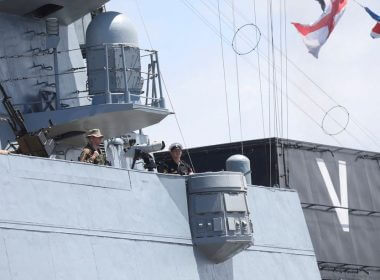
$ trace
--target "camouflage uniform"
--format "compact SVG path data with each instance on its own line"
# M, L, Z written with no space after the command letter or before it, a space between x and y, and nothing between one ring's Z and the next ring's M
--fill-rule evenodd
M175 157L179 156L179 160L178 164L174 161L173 156L168 160L158 165L158 172L163 173L173 174L186 175L192 174L193 172L192 168L185 162L181 160L180 159L182 152L183 148L181 144L179 143L174 143L169 146L169 149L170 153L177 149L181 152Z
M190 166L185 162L181 160L178 165L173 159L170 159L161 164L159 171L159 172L163 173L174 174L184 175L188 175L193 172Z
M106 157L104 153L99 149L95 150L92 146L91 144L88 144L84 147L79 159L82 162L91 163L99 165L105 165L106 163ZM99 155L94 159L92 159L92 155L93 156L95 151L97 151Z

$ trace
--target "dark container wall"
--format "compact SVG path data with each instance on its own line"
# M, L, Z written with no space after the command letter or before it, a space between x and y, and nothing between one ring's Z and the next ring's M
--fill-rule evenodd
M380 154L312 143L275 138L243 141L243 154L250 159L252 172L252 184L257 185L297 189L304 209L305 217L321 271L322 279L380 279ZM188 150L195 168L197 172L218 171L225 169L225 162L230 155L241 154L241 142L194 148ZM341 203L341 180L347 180L347 196L349 216L349 231L344 231L338 216L331 197L331 188L329 192L318 161L324 163L339 203ZM155 153L156 161L169 157L169 153ZM338 167L344 162L346 176ZM184 150L184 159L190 164L187 154Z
M275 144L276 138L271 138L269 139L247 141L243 142L243 154L249 158L251 163L252 177L252 184L264 186L279 186L279 182L277 158L277 149ZM183 151L183 159L190 164L190 161L187 152L189 153L196 172L206 172L210 171L215 172L227 169L226 168L226 161L231 155L242 154L242 147L241 142L236 142L232 143L224 144L188 149L187 151ZM169 152L160 152L154 154L157 163L170 157Z

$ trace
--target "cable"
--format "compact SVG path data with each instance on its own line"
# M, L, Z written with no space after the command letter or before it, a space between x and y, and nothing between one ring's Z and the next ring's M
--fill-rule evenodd
M231 28L234 34L232 42L232 45L234 52L240 55L244 55L249 53L255 49L258 48L261 35L260 29L257 27L256 23L254 24L250 23L252 24L246 24L239 28L239 30L235 32L234 28L233 27ZM240 30L248 26L254 26L256 31L256 42L251 50L247 52L241 53L234 47L234 43L237 38L237 36L242 37L243 40L248 44L250 44L250 40L246 40L246 37L243 37L238 34ZM263 103L263 99L261 79L260 77L260 82L261 104L262 122L263 130L263 134L265 138L264 114ZM214 29L211 23L209 22L192 6L191 10L212 30L214 31ZM209 10L215 14L215 10L214 12L215 7L210 7L206 1L200 0ZM216 15L218 16L219 20L220 21L221 21L221 17L227 18L220 12L220 8L216 7L217 12L218 11ZM218 33L214 32L216 35L220 37L221 41L228 42L228 41L219 31L219 35ZM224 23L228 25L227 21L222 19ZM260 68L260 61L258 56L258 64ZM261 71L260 74L261 76Z
M260 41L261 36L261 32L259 28L255 24L251 23L247 23L249 24L245 24L238 28L234 34L232 41L232 47L234 52L239 55L245 55L249 54L255 50L258 46ZM250 27L248 26L252 26L255 28L256 32L256 42L252 48L247 51L241 52L237 49L236 44L236 39L239 32L245 28Z
M37 48L29 50L34 53L30 54L19 54L7 56L0 56L0 60L2 59L6 60L9 59L28 58L41 56L54 55L54 52L51 51L51 49L44 49ZM93 47L95 46L86 46L86 48L79 48L69 49L57 51L57 54L60 54L75 51L81 50L82 51L84 49ZM154 52L151 50L143 49L135 47L133 48L138 49L141 51L150 52Z
M75 67L77 68L72 68L65 72L54 74L39 75L20 77L12 78L0 81L0 83L6 83L15 81L19 81L31 79L42 78L57 76L65 75L69 74L82 73L87 73L87 71L81 69L85 69L88 67ZM114 71L116 72L120 71L124 71L124 68L116 68L118 69L109 68L110 71ZM140 73L147 74L145 73L140 71L132 68L126 68L127 71L134 71ZM78 70L82 70L83 71L78 71Z
M331 96L318 84L307 74L301 69L291 60L287 58L287 61L291 63L290 64L300 72L315 86L319 89L321 93L322 93L331 101L336 105L339 106L341 105ZM373 137L376 138L368 129L361 125L359 125L358 121L356 121L351 115L351 119L354 124L363 132L367 135L367 136L373 143L379 147L380 147L380 144L373 140Z
M288 62L309 81L315 86L325 95L336 105L341 105L333 98L317 83L305 72L293 61L288 57L287 52L287 48L285 54L283 53L275 46L276 52L277 50L280 54L280 55L285 57L286 63L286 68ZM351 119L354 124L377 146L380 147L379 141L375 135L367 128L357 120L351 115ZM244 19L247 20L243 13L242 13L237 9L236 8L237 13ZM266 37L263 33L263 38L270 43L270 41L268 37ZM226 0L224 1L231 6L231 3ZM286 76L288 71L286 69ZM306 91L305 94L307 94Z
M180 125L179 121L175 112L173 103L166 85L166 83L163 76L161 72L160 72L161 74L164 87L166 93L168 97L169 101L170 104L174 113L175 119L183 142L186 149L186 152L188 156L193 172L196 173L196 170L192 161L190 154L188 150L186 141Z
M190 154L188 150L184 135L181 128L179 121L175 112L174 106L171 99L169 92L167 88L165 80L161 70L160 71L160 76L161 76L164 88L165 91L168 97L170 105L171 105L174 115L180 134L190 162L193 172L195 173L196 171L193 164ZM138 9L138 10L141 20L143 23L146 35L148 39L151 49L153 49L153 48L149 34L145 24L145 22L140 9L139 5L138 0L135 0L135 3Z
M322 128L324 132L328 135L337 135L344 131L347 127L349 123L350 117L350 115L348 111L344 106L338 105L337 105L328 110L324 116L322 122ZM343 127L341 127L341 129L335 132L329 132L325 127L325 121L330 113L334 110L339 108L343 110L347 115L347 120Z
M269 0L269 12L271 41L270 48L271 46L272 62L271 64L272 68L272 75L273 97L273 104L274 110L273 114L274 124L274 134L277 138L279 134L279 127L278 112L277 87L276 63L275 51L274 46L274 38L273 17L273 4L272 0Z
M216 31L214 26L197 11L191 4L186 1L188 0L181 0L187 7L191 9L194 14L198 17L218 36L220 36L220 34ZM304 91L297 85L297 84L292 81L290 82L296 87L302 92ZM254 65L250 63L251 62L247 59L246 58L246 62L256 69ZM310 115L308 114L303 110L299 107L301 111L307 115L310 119ZM319 126L317 127L321 127L321 125L313 119L313 123L314 122ZM340 143L336 138L331 136L339 145ZM266 80L270 81L270 76L268 77L263 76ZM224 37L223 36L223 41L226 42L228 42L226 38ZM292 103L296 104L293 100ZM325 112L324 109L323 112Z
M191 3L187 0L181 0L183 4L189 8L195 15L197 15L200 20L206 25L216 34L219 36L217 28L206 19ZM223 37L226 42L228 42L229 41L224 38L226 37Z
M271 131L271 82L270 61L270 54L271 56L270 49L270 45L268 42L267 47L267 53L268 57L267 61L268 85L268 114L269 124L268 122L269 128L269 136L270 138L272 132ZM271 139L269 139L269 167L268 165L269 173L269 187L272 187L272 147ZM267 32L269 38L270 36L270 11L269 0L267 0Z
M235 66L236 76L237 88L238 104L239 120L240 132L241 152L243 154L244 154L243 139L242 121L241 112L241 105L240 90L239 71L238 56L236 52L235 53ZM236 29L235 14L235 9L234 0L232 0L232 9L233 21L233 25L234 33Z
M270 63L270 46L268 42L267 47L267 65L268 85L268 121L269 119L268 126L269 132L269 136L270 138L272 134L271 125L271 82ZM267 31L268 37L270 37L270 33L269 14L269 4L268 0L267 1Z
M227 122L229 135L229 139L230 143L232 142L231 135L230 119L229 114L228 96L227 89L226 75L225 64L224 51L223 44L222 33L222 29L220 13L220 0L217 0L218 10L219 27L220 35L220 42L222 61L223 72L224 86L225 96L226 104Z
M42 56L53 55L54 53L49 49L41 50L43 49L36 48L36 49L29 50L34 53L26 55L24 54L15 55L5 56L0 56L0 59L5 59L3 60L9 59L28 58ZM57 51L58 54L63 53L74 51L81 50L81 48L75 48L73 49L69 49L65 50ZM36 52L37 51L39 52Z
M149 44L151 48L152 49L153 49L152 44L147 28L145 24L144 18L143 18L139 3L138 4L138 0L135 0L135 4L136 4L140 19L141 19L145 33L147 37Z
M194 8L195 7L185 0L181 0L187 7L191 9L193 13L201 19L203 23L205 23L216 35L220 37L221 41L222 41L226 43L229 41L223 36L223 34L218 33L215 31L215 27L204 17L202 15L199 11ZM255 49L259 42L258 33L259 32L261 38L261 33L259 29L256 24L248 24L243 26L240 28L241 30L244 26L251 25L255 26L256 32L256 41L255 45L253 49ZM215 14L215 12L207 3L206 1L200 0L209 10ZM265 134L263 104L262 107L262 114L263 132L265 138ZM216 15L220 18L222 17L226 18L221 12L220 14L220 9L217 8L218 12ZM238 34L238 31L235 32L234 27L231 28L235 35L232 41L234 42ZM261 80L260 78L261 99L261 105L262 103L262 89ZM247 37L243 37L244 41L249 44L250 42L249 40L245 40L246 38ZM235 52L235 53L239 53L235 49L233 44L233 48ZM229 25L228 24L225 20L223 20L225 24ZM242 56L245 53L241 53ZM242 134L242 129L241 131L241 136ZM221 16L218 15L221 14ZM184 2L186 1L187 3Z
M283 56L280 56L280 81L280 133L282 139L283 137ZM280 50L281 54L283 52L282 49L283 44L282 39L283 41L282 28L283 23L282 14L282 3L280 0L279 5L279 15L280 13L279 19L280 29L279 36L280 46Z
M302 93L315 104L317 104L320 109L321 109L323 113L326 113L326 110L320 106L317 102L313 100L309 94L303 90L293 81L290 82L297 87L300 91ZM358 138L354 136L348 131L346 130L347 133L357 142L362 146L364 146ZM201 20L207 25L210 27L209 25L210 25L207 21L199 12L200 11L195 11L196 15L204 18ZM270 61L270 55L266 56L259 52L259 55L262 55L268 62L268 66L269 68L271 64ZM285 56L286 60L286 68L287 66L287 62L289 61L293 66L298 67L286 56L282 53L279 53L283 56ZM272 122L270 118L270 111L268 115L269 117L269 131L271 131L271 124ZM371 139L377 146L378 144L368 135L370 134L366 133L369 139ZM264 35L263 36L270 44L271 40L267 39L269 38ZM271 100L269 96L269 110L270 108L271 110ZM269 7L268 9L268 30L269 28ZM275 46L274 45L275 50L279 52L281 51ZM269 85L269 95L270 95L271 90ZM268 81L268 85L273 84L269 81ZM338 125L340 124L337 121L333 119ZM358 124L357 125L360 129L364 131ZM196 10L193 6L191 10ZM270 76L268 71L269 80L270 79ZM307 74L303 72L306 76L308 75ZM289 79L288 79L287 77L287 83L286 81L287 84ZM229 3L231 7L233 5ZM308 78L312 81L310 77ZM298 70L302 71L301 69ZM352 121L355 123L357 122ZM288 122L287 125L289 125ZM226 0L225 1L228 3Z
M217 7L214 6L213 2L210 3L212 7L211 8L207 1L203 0L200 0L200 2L216 16L218 17ZM248 45L252 43L254 50L256 47L254 46L258 45L259 41L260 40L256 40L256 42L252 42L248 37L244 36L244 37L239 35L240 38L245 41ZM221 12L221 17L223 22L228 26L228 18L222 13ZM233 34L236 34L237 32L231 25L230 29L232 30ZM234 42L236 38L236 36L235 35L231 42ZM249 24L245 24L245 26L253 25L252 23L247 23ZM256 32L259 28L256 25L255 30L256 28ZM240 55L249 54L247 53L243 53ZM242 29L244 26L242 26L238 29ZM261 36L261 31L260 34ZM248 51L251 52L253 51Z
M286 85L285 83L286 102L286 138L289 139L289 123L288 96L288 61L289 60L285 59L285 79ZM284 6L284 18L285 24L284 23L285 28L284 30L285 50L285 57L289 56L288 55L287 42L287 4L286 0L283 0Z
M317 103L305 92L298 86L295 82L291 81L294 86L298 88L300 92L301 92L317 106L325 113L326 111ZM213 29L207 20L192 6L192 9L197 16L202 18L202 20L205 24ZM362 145L362 143L355 137L347 131L346 131L347 133ZM269 59L267 58L266 58L269 64L270 65ZM269 78L270 80L270 76L268 73ZM269 126L270 124L272 122L269 122ZM220 35L216 33L218 36ZM268 81L269 83L270 85L270 81ZM269 101L270 103L270 98ZM269 116L270 118L270 113ZM265 59L265 56L264 57ZM288 82L288 79L287 80ZM339 123L338 124L339 126ZM319 126L320 128L320 125Z
M289 141L289 106L288 85L288 61L289 60L285 59L285 83L286 105L286 137L288 143ZM284 28L285 54L286 58L288 56L287 41L287 1L283 0L284 10L284 23L285 21ZM290 179L290 171L288 167L289 149L286 149L284 155L284 166L285 174L286 186L289 187ZM284 146L283 149L284 151Z
M0 81L0 83L6 83L16 81L20 81L24 80L33 79L49 77L53 77L57 75L58 76L70 74L81 73L85 73L88 71L82 71L84 70L79 71L75 70L73 71L69 71L61 73L55 74L38 75L32 76L20 77L4 80Z
M264 115L263 96L262 86L261 77L260 56L259 53L259 44L257 47L257 61L258 65L259 83L260 94L261 110L262 122L263 136L265 139L265 120ZM257 27L257 23L256 4L256 0L253 0L254 21L254 22ZM258 35L256 31L256 41L257 39L257 35ZM261 37L261 34L260 35Z
M317 121L308 113L300 106L293 100L289 97L289 101L298 109L302 112L314 123L319 127L322 129L324 129L323 128L318 121ZM333 135L328 135L331 137L337 142L339 146L343 146L341 142Z
M366 7L356 0L353 0L353 2L354 2L359 6L363 8L364 8Z

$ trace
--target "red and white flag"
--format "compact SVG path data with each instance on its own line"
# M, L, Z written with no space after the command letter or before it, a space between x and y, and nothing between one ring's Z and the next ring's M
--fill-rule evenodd
M376 14L371 10L367 7L364 7L364 8L373 19L377 21L376 25L373 28L371 32L371 37L375 39L378 38L380 38L380 16Z
M343 14L348 0L325 0L326 7L321 17L314 23L310 25L305 25L298 23L292 23L303 37L306 46L311 54L317 58L320 49L327 40L332 32L334 28Z

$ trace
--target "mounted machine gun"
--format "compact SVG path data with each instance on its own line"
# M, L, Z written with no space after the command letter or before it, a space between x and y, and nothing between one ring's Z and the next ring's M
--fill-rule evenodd
M2 85L0 83L0 91L3 96L2 103L4 107L8 114L7 120L16 137L16 140L18 144L18 153L28 155L43 157L49 157L51 154L55 146L54 139L46 139L46 129L42 129L34 133L28 132L24 122L24 119L20 111L15 109L15 108L11 102L11 98L6 93Z

